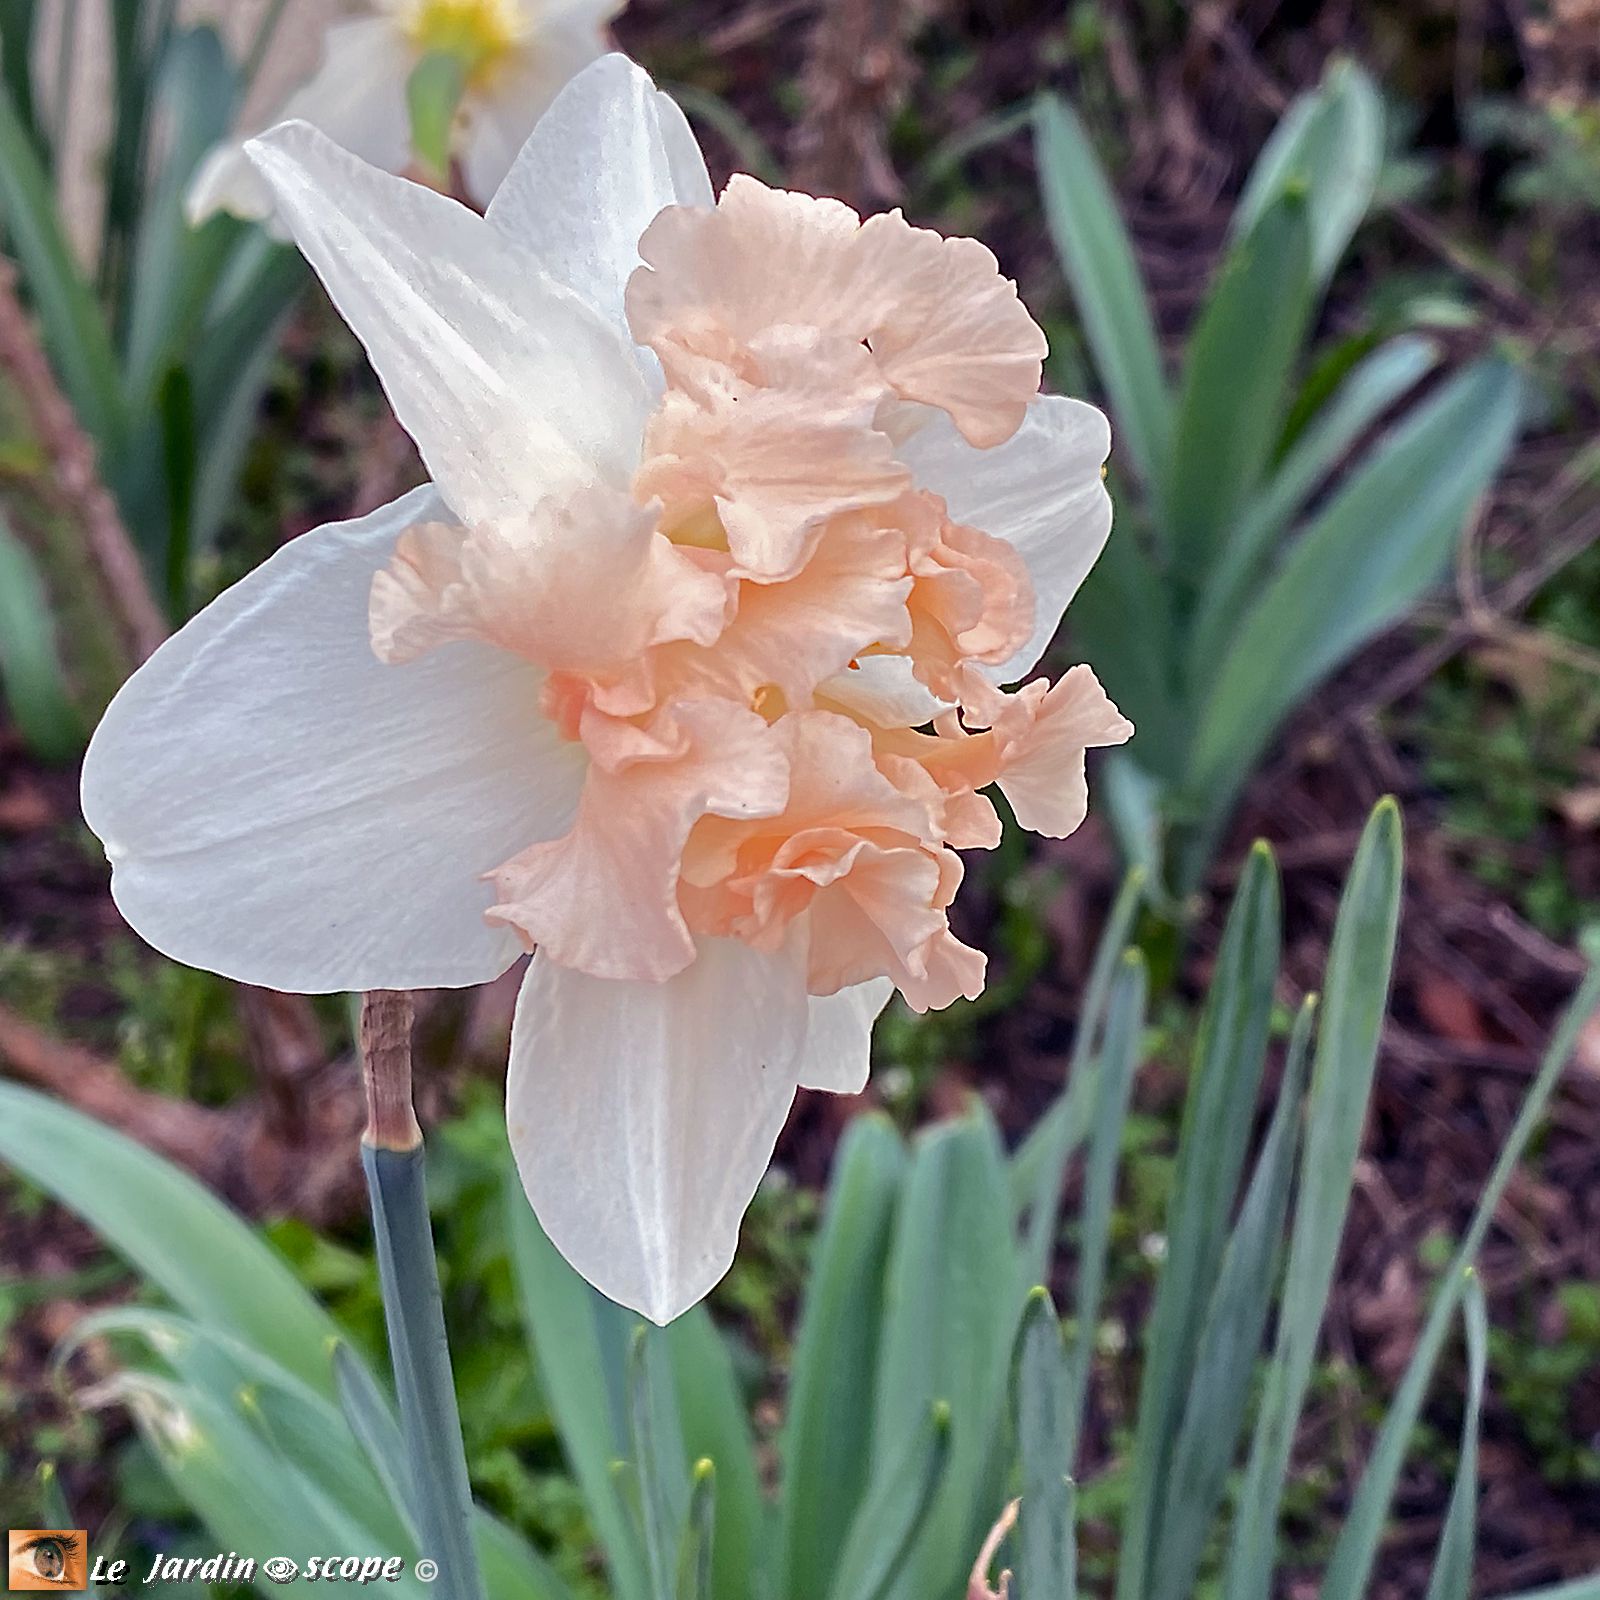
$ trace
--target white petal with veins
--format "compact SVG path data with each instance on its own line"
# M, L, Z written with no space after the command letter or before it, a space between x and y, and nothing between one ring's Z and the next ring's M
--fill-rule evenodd
M688 969L664 983L613 982L560 968L536 955L520 993L514 1026L507 1097L508 1128L522 1181L545 1232L576 1270L609 1297L664 1325L703 1297L732 1264L743 1213L761 1180L794 1096L808 1016L802 965L731 940L711 939Z
M325 527L292 541L165 643L116 696L94 736L82 770L82 810L113 861L113 894L125 917L148 942L175 959L244 981L296 992L453 986L483 982L507 968L521 947L514 933L484 922L494 893L482 875L533 840L558 836L570 825L585 767L581 748L563 740L537 710L543 674L512 655L472 642L454 643L404 667L380 664L369 645L366 620L370 583L406 527L442 514L436 492L423 488L360 520Z
M1101 412L1081 400L1044 395L1031 404L1020 429L1009 441L991 449L976 449L964 441L946 417L935 418L908 438L899 450L921 486L943 496L953 519L1010 542L1023 556L1033 583L1037 610L1033 637L1008 661L983 673L996 684L1020 680L1036 665L1060 623L1062 614L1103 549L1111 528L1112 508L1100 471L1110 449L1109 423Z
M650 397L625 339L583 301L540 271L534 257L470 209L419 185L382 172L350 156L307 124L294 122L251 141L245 148L275 192L281 214L346 320L361 339L400 421L414 439L448 505L466 521L508 515L547 496L599 481L625 488L637 463Z

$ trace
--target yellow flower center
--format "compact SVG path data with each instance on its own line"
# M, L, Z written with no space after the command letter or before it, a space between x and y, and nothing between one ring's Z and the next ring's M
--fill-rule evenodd
M727 534L714 500L707 498L702 504L662 525L661 532L672 542L677 545L724 551L729 549Z
M396 9L400 28L419 54L448 53L461 59L469 83L478 83L526 39L531 27L518 0L401 0Z

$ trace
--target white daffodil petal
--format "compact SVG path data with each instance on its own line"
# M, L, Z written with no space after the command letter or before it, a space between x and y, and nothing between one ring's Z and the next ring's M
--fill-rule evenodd
M863 656L854 666L825 680L816 691L819 699L885 728L923 726L954 707L933 694L915 675L910 657L897 655Z
M466 521L512 514L546 496L600 480L625 488L637 463L649 396L625 340L579 298L539 271L535 259L481 217L453 200L356 160L305 123L290 123L249 142L246 149L274 190L281 215L347 321L363 342L400 421L411 434L448 504Z
M1018 681L1036 665L1058 627L1063 612L1099 556L1111 529L1112 507L1100 472L1110 450L1109 423L1099 410L1078 400L1044 395L1031 404L1020 429L1009 441L988 450L967 444L942 415L911 436L899 450L921 486L943 496L953 518L1010 542L1023 555L1033 582L1037 608L1034 632L1027 645L1000 667L983 669L995 683Z
M809 1021L805 1046L797 1074L802 1087L849 1095L860 1094L869 1079L871 1028L895 990L891 980L883 978L852 986L830 996L809 999Z
M609 1297L663 1325L699 1301L725 1273L736 1251L740 1221L765 1171L792 1101L808 1015L802 967L783 956L769 956L735 940L705 940L690 968L664 983L631 983L596 979L535 956L521 991L513 1031L507 1098L508 1131L525 1189L547 1235L576 1270Z
M648 225L666 205L711 206L714 197L702 155L681 110L654 87L648 75L621 54L609 54L572 78L539 122L487 210L488 220L535 255L546 272L584 297L625 333L623 294L629 276L641 263L637 243Z
M486 980L510 965L520 947L514 934L484 921L493 891L482 875L533 841L557 836L569 827L585 767L580 748L564 741L538 711L541 674L516 657L473 642L449 645L403 667L380 664L367 641L368 588L405 527L443 512L436 492L423 488L360 520L325 527L291 542L169 640L118 693L94 737L82 768L82 811L113 861L113 894L126 919L148 942L177 960L267 987L304 992L466 985Z
M367 17L336 23L327 28L321 66L282 106L274 121L303 120L325 133L345 150L384 170L401 171L410 161L410 126L405 87L415 59L401 34L386 17ZM232 141L212 151L198 169L185 201L189 220L196 225L218 210L253 219L267 219L274 211L273 194L244 152L242 141Z

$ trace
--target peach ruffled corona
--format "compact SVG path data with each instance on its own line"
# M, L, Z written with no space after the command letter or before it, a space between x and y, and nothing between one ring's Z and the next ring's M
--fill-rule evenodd
M1086 666L1033 676L1065 609L1108 537L1107 423L1092 406L1038 392L1045 341L986 248L739 177L717 199L683 114L630 62L609 55L575 76L534 130L483 215L362 161L304 123L282 125L246 148L272 204L362 342L432 481L371 515L304 534L206 608L134 675L107 711L83 766L83 813L106 846L117 905L146 940L176 959L267 987L314 992L441 987L487 982L532 948L511 1031L506 1124L524 1188L549 1238L594 1285L659 1322L675 1317L720 1279L798 1087L857 1093L867 1082L872 1024L895 989L918 1010L981 992L985 958L951 931L964 857L1000 842L997 788L1022 827L1063 836L1086 814L1085 751L1131 732Z
M1009 543L952 520L940 496L916 488L895 442L942 410L969 441L990 449L1013 436L1038 389L1045 340L987 250L880 215L863 224L846 206L734 178L714 210L669 206L646 229L625 302L634 338L659 356L665 376L629 498L586 490L513 520L414 529L373 585L370 621L375 650L389 662L473 633L548 669L545 710L591 759L572 829L522 851L491 873L498 897L488 914L558 963L603 979L664 982L695 961L698 936L739 937L764 950L796 949L813 996L887 976L916 1011L981 993L986 959L951 934L947 913L963 871L953 850L998 843L998 818L978 791L998 782L1025 826L1063 836L1084 816L1083 750L1132 733L1087 668L1005 695L985 677L1029 639L1037 609L1026 564ZM827 694L829 680L889 655L946 705L931 734L885 727Z

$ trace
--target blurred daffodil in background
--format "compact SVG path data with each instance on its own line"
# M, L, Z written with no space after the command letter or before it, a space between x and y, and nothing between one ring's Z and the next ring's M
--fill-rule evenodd
M482 207L493 195L538 119L569 80L608 48L606 29L623 0L373 0L371 12L328 27L320 67L264 124L302 120L375 167L397 173L421 169L443 179L453 164L467 197ZM273 195L244 153L242 139L215 148L197 170L186 198L190 220L197 224L219 211L265 220L274 214Z

